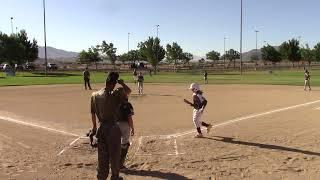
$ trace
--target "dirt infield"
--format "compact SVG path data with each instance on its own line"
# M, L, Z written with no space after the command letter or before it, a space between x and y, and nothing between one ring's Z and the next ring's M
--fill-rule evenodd
M204 134L205 138L197 139L193 138L192 109L183 103L183 98L191 99L191 92L187 89L188 85L145 84L145 95L136 95L134 84L130 84L134 91L130 98L135 110L134 122L136 129L136 134L132 139L127 165L131 169L121 173L127 179L266 179L318 179L320 175L320 139L320 122L318 118L320 114L320 92L316 89L310 92L304 91L302 87L284 86L228 85L213 85L201 86L208 101L208 106L202 119L216 126L210 134ZM54 86L0 87L0 179L95 179L96 171L96 151L89 146L88 139L82 137L91 127L89 108L89 102L91 91L84 91L80 85L58 85ZM99 85L96 90L103 86Z

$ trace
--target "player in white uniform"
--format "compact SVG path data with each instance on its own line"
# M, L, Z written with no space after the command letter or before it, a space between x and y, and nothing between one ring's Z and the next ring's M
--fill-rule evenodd
M310 80L310 74L308 70L306 69L304 74L305 78L304 90L306 90L307 85L309 87L309 91L311 91Z
M192 90L193 94L193 103L189 102L188 100L184 99L184 102L190 105L194 108L193 113L193 122L196 128L198 133L198 134L194 137L199 138L203 137L201 130L201 126L205 126L207 129L207 133L209 133L212 127L212 125L201 121L201 117L207 104L207 100L203 97L202 93L204 92L200 91L200 87L199 84L195 83L192 83L189 89Z

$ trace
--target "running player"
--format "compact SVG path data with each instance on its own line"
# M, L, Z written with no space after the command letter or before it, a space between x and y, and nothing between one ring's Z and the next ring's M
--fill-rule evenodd
M200 88L199 84L195 83L192 83L189 89L192 90L193 94L193 103L189 102L188 100L184 99L184 102L190 105L194 108L193 113L193 122L196 128L198 133L195 137L198 138L204 137L201 131L201 125L206 127L207 129L207 133L209 133L212 127L212 125L201 121L201 117L205 108L207 104L207 100L203 97L203 93L200 89Z

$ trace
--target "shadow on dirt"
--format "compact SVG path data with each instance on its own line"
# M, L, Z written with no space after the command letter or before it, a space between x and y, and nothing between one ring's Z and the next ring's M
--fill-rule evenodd
M165 172L156 171L140 170L135 170L130 169L123 171L124 174L128 175L145 176L143 177L147 176L157 178L163 179L178 180L190 180L190 179L186 177L175 173Z
M320 156L320 153L316 152L309 151L305 150L298 149L287 147L275 145L268 144L264 144L251 142L242 141L234 140L234 138L229 137L213 136L216 138L210 138L206 137L204 138L213 140L217 141L221 141L222 142L236 144L250 146L257 147L265 149L269 149L285 151L292 152L300 153L308 155L311 155Z

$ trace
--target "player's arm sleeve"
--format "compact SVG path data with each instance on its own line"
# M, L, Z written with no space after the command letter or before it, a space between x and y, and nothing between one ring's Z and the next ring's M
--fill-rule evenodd
M133 116L134 114L134 109L131 103L129 103L129 116Z

